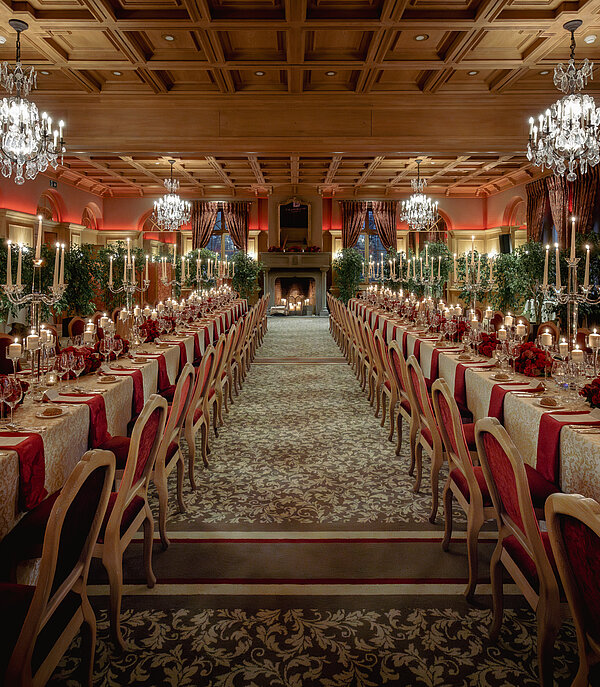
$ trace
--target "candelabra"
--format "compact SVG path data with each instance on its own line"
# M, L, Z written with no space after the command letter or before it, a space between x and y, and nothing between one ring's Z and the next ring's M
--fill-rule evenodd
M131 311L133 304L133 298L134 294L138 293L142 294L146 292L150 284L150 280L147 278L142 279L138 285L135 275L134 267L132 267L131 272L126 268L124 278L120 287L116 287L113 281L109 279L108 287L111 293L115 294L124 293L126 297L126 308L129 313Z
M477 294L483 292L487 293L494 288L496 284L490 269L490 274L487 278L481 276L480 263L476 266L473 260L470 265L466 260L466 266L465 277L461 280L456 279L456 283L462 291L466 291L469 295L469 299L473 312L476 308Z

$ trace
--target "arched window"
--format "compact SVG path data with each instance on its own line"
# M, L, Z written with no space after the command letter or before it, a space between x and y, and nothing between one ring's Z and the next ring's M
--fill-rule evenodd
M223 210L219 209L213 230L209 242L205 248L218 254L222 260L230 260L235 252L238 250L234 244L227 229L226 223Z
M44 219L53 221L60 222L61 218L59 206L57 199L49 192L45 191L41 195L37 205L36 214L41 215Z
M82 214L81 224L88 229L95 230L97 229L97 222L96 218L94 214L90 209L86 207Z

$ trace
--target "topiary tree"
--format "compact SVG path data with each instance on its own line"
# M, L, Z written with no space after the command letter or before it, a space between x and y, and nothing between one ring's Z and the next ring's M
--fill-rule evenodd
M354 248L345 248L340 251L333 262L333 267L337 285L340 293L339 299L346 304L349 300L355 296L362 281L363 256L359 251Z
M239 293L241 298L250 298L258 289L258 278L263 268L262 264L243 251L238 251L234 253L232 260L234 269L234 274L232 278L232 288Z

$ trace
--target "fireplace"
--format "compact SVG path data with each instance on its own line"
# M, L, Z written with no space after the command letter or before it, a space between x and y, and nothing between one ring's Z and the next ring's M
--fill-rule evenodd
M284 300L289 304L291 310L299 310L298 305L303 306L315 306L315 297L316 293L315 286L315 279L311 277L276 277L274 284L274 304L282 304Z

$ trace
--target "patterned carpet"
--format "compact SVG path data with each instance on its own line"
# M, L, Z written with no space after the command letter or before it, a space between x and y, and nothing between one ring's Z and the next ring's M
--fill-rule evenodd
M269 332L246 381L212 447L210 469L197 468L198 491L185 487L186 513L178 513L171 497L168 524L172 545L165 552L156 544L153 563L158 582L153 591L144 587L140 542L134 542L125 553L122 625L128 649L123 655L115 652L108 638L106 576L97 565L91 572L91 593L99 624L94 685L190 685L240 687L362 687L383 685L476 686L536 685L535 618L521 598L507 587L505 620L500 641L493 645L486 637L490 620L488 566L494 531L485 532L480 557L480 594L476 608L465 603L461 594L466 581L465 520L458 508L455 513L456 540L448 553L441 552L442 513L434 526L427 521L431 497L425 480L420 494L414 494L408 473L408 446L398 455L330 336L326 318L269 318ZM556 645L555 684L569 686L576 671L576 642L571 624L565 624ZM79 652L77 639L51 680L51 685L78 685Z

